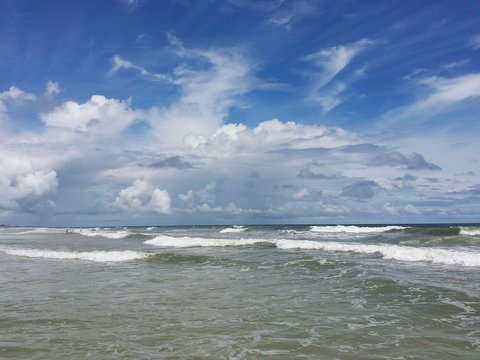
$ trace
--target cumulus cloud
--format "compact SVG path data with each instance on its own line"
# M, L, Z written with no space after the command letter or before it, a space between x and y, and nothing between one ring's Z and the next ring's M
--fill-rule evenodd
M111 136L128 127L136 119L143 115L139 112L131 109L128 101L124 101L113 99L109 99L102 95L93 95L90 100L83 103L78 103L74 101L68 101L57 107L51 111L41 114L40 118L47 128L56 129L71 134L88 134L94 136Z
M119 208L123 210L138 212L147 212L151 211L166 214L170 213L171 199L168 191L153 187L153 185L146 181L142 180L135 180L132 185L121 190L115 200L115 205Z
M23 102L26 101L34 101L36 100L36 96L34 94L28 93L12 85L9 89L0 93L0 101L4 102L9 101Z
M0 154L0 207L4 209L17 209L22 202L27 201L31 202L45 200L41 198L55 194L58 184L57 173L53 170L46 170L35 168L29 160L17 157L11 154L6 155Z

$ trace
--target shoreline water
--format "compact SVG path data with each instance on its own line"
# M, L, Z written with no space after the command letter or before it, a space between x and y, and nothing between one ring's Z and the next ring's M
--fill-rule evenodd
M0 320L0 358L55 359L88 357L101 358L220 358L237 359L346 358L373 359L396 358L475 359L480 347L480 263L480 233L460 233L461 226L480 232L480 225L437 225L415 226L375 224L322 226L316 225L171 226L70 228L24 227L4 228L0 234Z

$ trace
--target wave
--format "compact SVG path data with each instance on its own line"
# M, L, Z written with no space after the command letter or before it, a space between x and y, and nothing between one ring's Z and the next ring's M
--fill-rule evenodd
M71 260L82 260L98 262L119 262L128 261L146 258L150 254L136 251L99 251L77 252L34 249L0 248L0 251L13 256L19 256L33 258L58 259Z
M146 241L145 240L144 244L156 246L161 247L215 247L240 246L255 245L261 243L269 242L268 240L250 239L224 239L204 238L182 237L173 237L165 235L161 235Z
M113 239L121 239L133 234L129 231L123 230L102 230L98 228L93 228L95 229L67 229L67 233L76 233L84 236L88 236L92 237L95 236L99 236L108 238Z
M461 227L460 230L460 235L475 236L480 236L480 227Z
M393 226L371 227L357 226L349 225L351 226L339 225L334 226L311 226L310 229L311 232L326 233L353 233L357 234L368 233L380 233L406 229L406 227L400 226Z
M208 262L211 258L209 256L199 255L186 255L171 253L152 253L145 257L145 260L150 263L165 263L174 264L191 263L200 264Z
M308 240L288 240L248 239L229 239L197 238L185 237L179 238L163 235L143 242L146 244L161 247L237 247L241 246L268 247L275 247L279 249L288 250L296 249L303 250L320 250L330 252L350 252L362 254L379 254L385 259L389 259L410 262L426 262L449 265L470 266L480 266L480 252L472 252L434 248L416 247L400 245L382 244L369 244L330 242L323 242Z
M222 233L238 233L246 231L249 228L247 228L243 226L233 226L224 229L219 232Z
M64 233L66 230L63 228L33 228L33 229L21 231L16 233L17 234L51 234Z
M471 266L480 266L480 252L472 252L434 248L422 248L398 245L382 244L375 245L371 244L344 243L332 242L319 242L307 240L303 241L291 240L276 240L276 246L281 249L294 249L317 250L340 252L351 252L365 254L379 254L385 259L390 259L411 262L427 262L450 265Z

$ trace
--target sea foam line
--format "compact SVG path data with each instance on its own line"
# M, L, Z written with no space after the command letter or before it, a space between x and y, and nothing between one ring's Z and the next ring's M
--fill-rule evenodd
M462 227L461 226L459 235L476 236L480 236L480 228L478 227Z
M220 230L220 233L238 233L243 232L247 230L247 228L243 226L231 226L233 227L228 227L224 229Z
M353 233L357 234L368 233L380 233L387 232L395 230L401 230L406 229L406 227L400 226L396 226L390 225L392 226L372 227L363 227L351 225L348 226L344 225L337 225L335 226L311 226L310 229L311 232L326 233Z
M117 262L128 261L145 258L152 254L146 253L134 251L100 251L78 252L48 250L36 249L21 249L2 247L1 246L0 251L13 256L18 256L34 258L56 259L73 260L84 260L98 262Z
M369 244L330 242L324 242L308 240L256 239L223 239L183 237L179 238L163 235L143 242L146 244L161 247L208 247L245 246L254 245L260 243L270 243L280 249L318 250L332 252L352 252L362 254L379 254L385 259L389 259L410 262L428 262L448 265L471 266L480 266L480 252L471 252L434 248L423 248L399 245L385 244Z
M68 232L75 233L85 236L91 236L89 237L97 236L104 237L112 239L119 239L132 235L132 233L128 231L122 230L102 230L98 228L93 228L95 229L69 229Z

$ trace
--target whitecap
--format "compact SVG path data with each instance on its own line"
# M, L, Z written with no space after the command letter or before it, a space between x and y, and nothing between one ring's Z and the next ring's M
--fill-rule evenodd
M296 240L277 240L275 243L278 248L283 249L294 249L317 250L340 252L352 252L366 254L380 254L384 259L388 259L412 262L427 262L450 265L471 266L480 266L480 252L475 252L433 248L425 248L385 244L366 244L350 243L328 242L321 242L306 240L302 241Z
M310 229L311 232L322 233L352 233L356 234L369 233L381 233L396 230L401 230L406 229L406 227L398 226L392 226L394 225L389 226L373 227L356 226L352 225L348 226L342 225L338 225L334 226L311 226Z
M0 248L1 251L9 255L34 258L56 259L73 260L82 260L98 262L117 262L128 261L145 258L150 254L134 251L97 251L79 252L61 251L38 249L29 249L7 248Z
M93 228L85 229L87 228L82 228L80 229L70 229L66 232L76 233L84 236L88 236L92 237L95 236L99 236L108 238L113 239L119 239L123 238L132 234L131 232L124 230L102 230L98 228Z
M220 230L220 233L238 233L243 232L247 230L247 228L243 226L231 226L233 227L228 227L224 229Z
M243 246L250 246L263 243L271 244L280 249L287 250L299 249L300 250L318 250L330 252L350 252L362 254L377 254L388 260L396 260L408 262L426 262L449 265L470 266L480 266L480 252L465 251L437 248L415 247L399 245L385 244L368 244L336 242L324 242L309 240L295 240L279 239L275 240L263 239L226 239L204 238L180 237L173 237L165 235L161 235L144 242L145 244L160 247L210 247Z
M161 247L215 247L236 246L240 246L253 245L258 243L269 242L271 241L256 239L226 239L204 238L182 237L173 237L165 235L161 235L146 241L145 240L144 244L156 246Z
M480 228L478 227L462 227L461 226L459 235L476 236L480 236Z

